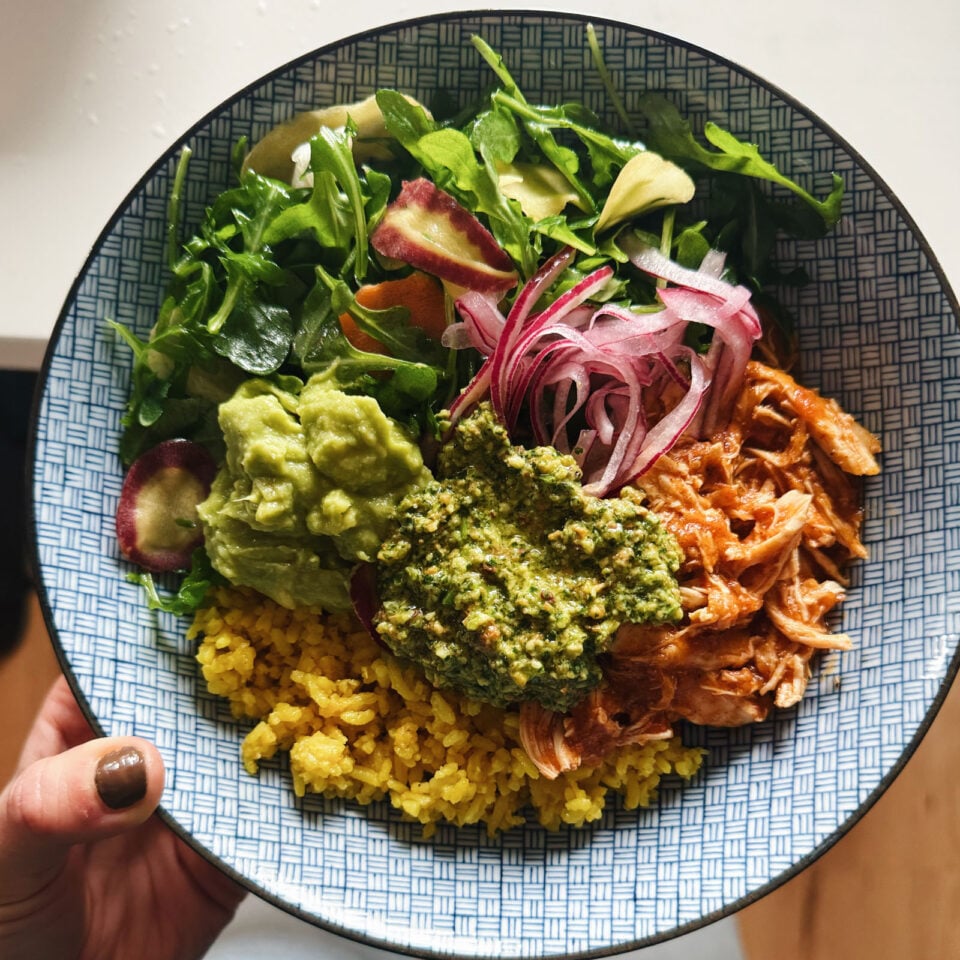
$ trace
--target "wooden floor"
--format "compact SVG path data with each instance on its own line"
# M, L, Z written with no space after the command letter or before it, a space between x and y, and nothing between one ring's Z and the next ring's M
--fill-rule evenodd
M955 684L929 732L902 773L861 822L807 870L739 915L741 935L749 960L953 960L960 957L960 707L960 686Z
M748 960L949 960L960 957L960 737L960 686L951 693L932 728L903 773L865 818L838 844L803 873L739 915L740 932ZM34 601L25 638L14 654L0 662L0 724L6 733L0 744L0 785L6 782L14 769L20 745L43 696L60 670Z
M21 746L45 694L61 671L43 623L39 607L35 598L31 596L29 618L23 639L13 653L0 660L0 730L4 731L0 744L0 788L8 781L15 769Z

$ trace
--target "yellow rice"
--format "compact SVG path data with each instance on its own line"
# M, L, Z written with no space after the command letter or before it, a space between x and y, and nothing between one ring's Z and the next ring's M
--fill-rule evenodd
M428 836L439 819L462 825L483 822L491 835L524 822L523 810L530 805L542 825L553 830L562 824L581 825L601 817L608 791L619 791L628 810L651 803L661 776L673 772L689 779L700 766L702 750L683 747L678 738L624 748L594 768L571 771L552 781L541 776L519 743L517 712L501 710L431 686L415 667L384 652L350 614L330 615L313 608L286 609L251 591L221 588L196 616L189 636L202 638L197 656L209 691L229 699L234 716L257 721L242 742L241 754L246 770L255 775L260 762L288 750L294 790L300 797L309 792L367 803L386 798L409 818L423 823Z

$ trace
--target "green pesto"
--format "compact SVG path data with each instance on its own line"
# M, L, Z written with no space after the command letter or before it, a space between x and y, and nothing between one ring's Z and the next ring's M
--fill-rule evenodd
M199 513L212 566L233 584L252 587L285 606L318 605L331 611L350 607L348 584L351 571L356 561L372 561L390 528L397 506L404 496L431 479L417 445L396 422L384 415L372 397L348 395L336 389L321 375L314 376L299 391L285 390L264 380L247 380L218 410L226 447L226 458Z
M675 622L681 615L679 590L674 575L682 558L675 540L635 496L601 499L584 494L575 460L549 447L522 448L513 445L487 404L459 423L438 457L437 479L406 497L400 506L397 527L378 552L379 634L395 653L420 663L433 683L500 706L532 699L551 709L565 711L599 683L601 674L596 656L608 648L620 623Z

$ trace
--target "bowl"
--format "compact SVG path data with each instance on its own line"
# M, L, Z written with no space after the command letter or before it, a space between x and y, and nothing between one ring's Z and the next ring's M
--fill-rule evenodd
M182 143L194 152L181 216L196 224L206 203L229 183L232 145L242 135L254 140L296 111L362 98L382 85L400 88L427 102L439 88L467 97L487 83L487 73L467 39L477 32L504 55L529 98L545 102L578 99L613 121L602 83L588 63L581 16L486 12L440 16L396 24L332 44L253 83L196 124L142 176L100 235L64 306L43 365L32 431L33 550L41 604L63 666L83 709L99 734L144 736L158 745L169 771L160 814L187 842L261 897L314 924L369 944L414 955L456 957L598 956L653 943L735 911L795 874L836 841L868 809L898 773L932 721L957 670L956 513L960 490L951 424L958 421L958 304L929 248L898 200L846 142L788 95L717 55L656 33L593 18L608 65L629 106L646 89L666 92L697 127L709 118L753 141L786 172L815 187L833 170L847 181L843 217L836 231L818 241L781 243L781 257L806 265L812 282L786 294L798 319L803 381L835 398L883 441L882 473L864 484L866 562L859 563L836 626L854 638L854 650L821 658L801 703L757 725L729 730L686 728L684 742L707 748L706 762L691 783L664 780L655 806L631 812L611 803L595 825L551 832L530 824L489 839L481 828L441 826L431 838L383 803L363 808L347 802L295 799L283 764L266 764L256 778L244 772L238 755L242 732L224 701L206 693L182 620L148 611L118 552L113 523L123 476L117 448L130 371L129 355L104 321L111 316L145 335L154 321L165 283L166 201Z

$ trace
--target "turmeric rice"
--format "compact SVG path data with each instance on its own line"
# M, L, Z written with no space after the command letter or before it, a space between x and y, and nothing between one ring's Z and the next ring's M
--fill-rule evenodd
M378 645L350 614L327 614L316 608L287 609L252 591L220 587L197 613L188 636L201 639L197 656L209 692L227 698L235 718L256 721L240 745L245 770L256 775L260 763L286 750L295 794L315 793L330 798L346 798L365 804L385 798L408 818L421 823L428 837L441 819L457 825L483 823L490 836L525 822L524 810L532 808L538 821L548 829L586 824L601 817L609 790L620 793L626 810L651 804L661 777L672 772L689 779L700 767L703 750L684 747L677 738L627 746L594 766L567 772L551 781L541 775L520 744L517 712L495 708L431 686L414 665L396 659Z

